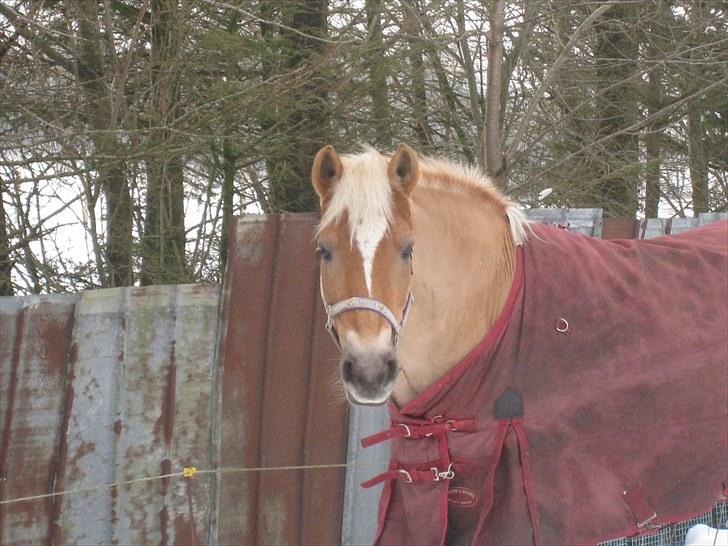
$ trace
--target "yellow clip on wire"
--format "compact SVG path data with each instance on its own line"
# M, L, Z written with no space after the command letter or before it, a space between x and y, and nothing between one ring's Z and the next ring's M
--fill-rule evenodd
M197 473L197 468L195 467L184 467L183 470L183 477L189 478L193 476Z

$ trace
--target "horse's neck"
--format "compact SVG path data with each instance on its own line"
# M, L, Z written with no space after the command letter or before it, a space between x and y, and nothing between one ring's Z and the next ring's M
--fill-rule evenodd
M413 291L415 301L398 348L398 357L401 371L392 396L399 405L405 404L443 375L465 356L487 333L494 324L504 305L513 279L515 264L515 249L505 217L498 207L486 200L439 189L425 187L413 192L412 215L415 240Z

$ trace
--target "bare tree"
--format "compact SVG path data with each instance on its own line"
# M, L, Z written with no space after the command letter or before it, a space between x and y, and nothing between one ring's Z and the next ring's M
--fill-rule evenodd
M367 142L385 150L398 141L413 141L422 153L478 164L526 206L601 206L609 216L686 215L728 207L728 73L726 67L728 12L720 2L678 0L582 2L572 0L513 2L502 0L367 0L358 4L342 0L228 0L200 0L189 4L175 0L39 2L0 2L0 79L0 291L18 293L61 291L136 283L220 281L226 257L227 227L235 213L314 210L316 202L308 181L310 161L318 147L330 141L345 152ZM545 202L538 195L547 187L554 189Z
M504 30L504 0L494 0L492 7L491 28L489 36L488 58L486 104L484 141L485 171L498 185L502 186L505 174L501 137L501 109L502 69L504 50L503 42Z
M146 161L147 179L141 274L142 285L186 282L189 278L186 266L184 216L184 162L174 130L175 119L180 116L180 76L187 25L183 9L176 0L151 0L151 40L149 76L151 98L148 113L149 134L146 145L152 152L151 157Z

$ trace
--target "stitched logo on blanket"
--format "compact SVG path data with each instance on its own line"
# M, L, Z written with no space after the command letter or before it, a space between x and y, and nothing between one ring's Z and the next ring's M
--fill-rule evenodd
M477 493L471 489L466 487L451 487L448 493L448 503L459 507L470 508L476 505L479 499Z

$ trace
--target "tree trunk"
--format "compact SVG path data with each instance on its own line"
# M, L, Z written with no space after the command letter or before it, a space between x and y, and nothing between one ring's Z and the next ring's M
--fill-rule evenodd
M504 19L504 0L493 0L491 22L488 43L488 54L486 104L484 138L483 144L485 160L485 172L499 186L503 187L505 175L501 137L501 100L502 78Z
M147 186L142 257L141 281L143 285L158 284L172 284L189 282L185 256L184 201L184 161L177 148L178 143L171 129L179 110L179 90L178 75L184 23L176 0L151 0L151 102L149 112L149 137L146 148L149 156L146 160Z
M697 96L687 104L687 133L689 168L692 190L692 208L695 216L709 210L708 161L705 146L704 111L702 96ZM704 83L704 71L702 66L704 53L700 46L700 42L705 28L704 17L707 11L705 1L693 2L690 14L691 22L696 25L694 42L695 46L690 55L691 64L687 72L690 76L686 87L693 92L697 91Z
M432 144L431 133L427 118L427 98L425 78L425 70L421 40L422 30L419 21L419 9L414 0L406 0L403 2L404 20L403 27L407 36L407 57L409 61L412 101L412 116L414 127L415 139L422 148L426 148Z
M460 145L460 150L467 163L473 163L476 159L473 149L472 142L458 119L458 110L462 109L459 99L455 90L448 80L448 72L440 57L440 51L432 41L427 38L437 35L426 15L419 12L414 12L419 14L418 25L421 25L424 36L421 41L429 59L433 71L438 82L438 86L447 106L447 110L443 115L449 128L454 130ZM410 0L406 0L405 5L416 5Z
M392 142L387 81L387 62L384 55L385 51L383 44L382 15L383 0L366 0L365 7L367 16L368 34L367 61L369 76L369 84L372 103L372 123L375 130L374 142L378 147L386 149L390 147Z
M278 64L268 63L267 70L264 61L264 78L268 79L277 70L286 88L279 91L287 96L262 120L263 129L272 131L274 144L265 151L265 160L268 173L269 193L269 205L274 212L282 211L297 212L317 210L318 202L310 183L310 171L314 155L326 142L328 133L327 92L330 82L319 65L323 63L324 43L316 37L325 37L327 33L327 0L298 0L292 1L270 0L261 4L261 9L273 15L275 11L272 7L277 6L284 26L276 34L270 25L262 25L268 51L277 51Z
M4 186L5 182L0 179L0 296L12 296L14 292L11 277L11 273L13 264L11 258L10 247L10 243L7 230L6 217L4 209L4 198L3 193L5 193Z
M599 116L599 137L616 134L606 141L597 155L597 180L591 205L603 208L605 216L634 218L637 212L638 200L638 141L635 134L627 132L617 134L619 130L635 123L637 118L637 95L634 82L628 80L635 74L638 51L637 44L630 32L637 12L634 4L616 3L607 16L596 24L597 37L595 51L595 60L597 64L598 85L602 88L610 88L597 99L597 112Z
M663 66L656 66L649 70L646 97L647 113L650 117L655 116L655 121L647 126L644 141L646 158L645 177L645 217L650 218L657 218L659 214L661 155L661 139L663 128L663 122L657 118L656 114L662 107L662 82ZM658 11L654 15L649 41L647 45L647 55L650 63L660 63L661 50L664 46L662 26L667 23L664 12L667 7L667 2L661 2Z
M220 278L223 279L228 255L229 235L233 213L234 185L234 181L237 169L236 162L236 156L233 150L231 139L226 137L223 144L223 185L222 190L223 204L222 208L223 216L219 255L220 253Z
M459 48L462 56L463 66L468 85L468 95L470 107L471 121L474 127L476 135L475 142L478 165L480 169L485 170L486 166L485 163L484 146L479 145L484 139L483 130L483 115L481 103L482 97L478 88L473 60L469 49L467 29L465 22L465 10L463 0L458 0L456 8L456 19L458 28L459 40ZM501 52L502 54L502 34L503 28L501 24ZM490 67L490 58L488 66Z
M688 105L687 126L688 140L689 167L692 190L692 208L695 215L709 210L708 197L709 197L707 160L704 147L704 141L705 137L703 123L703 112L697 99Z
M661 155L661 123L657 121L648 126L646 134L644 138L646 158L645 185L645 217L650 218L656 218L659 214ZM652 115L661 108L661 98L660 69L655 69L648 74L648 115Z
M79 39L78 64L78 78L88 105L82 116L92 129L90 137L94 145L94 156L99 159L93 161L99 183L103 185L106 202L106 244L107 278L101 281L107 286L125 286L133 284L132 253L132 207L125 167L119 155L120 144L115 133L117 128L112 119L110 91L105 84L106 65L101 54L103 47L99 25L98 3L92 0L83 0L78 3L79 14L78 19Z
M223 200L222 207L222 223L219 254L219 278L223 280L228 256L229 236L233 215L234 183L237 171L238 153L235 146L235 127L231 121L226 120L222 146L223 176L222 196ZM239 31L241 13L231 9L226 29L228 34L231 38L236 36ZM233 82L237 75L237 59L229 57L226 69L228 79Z

